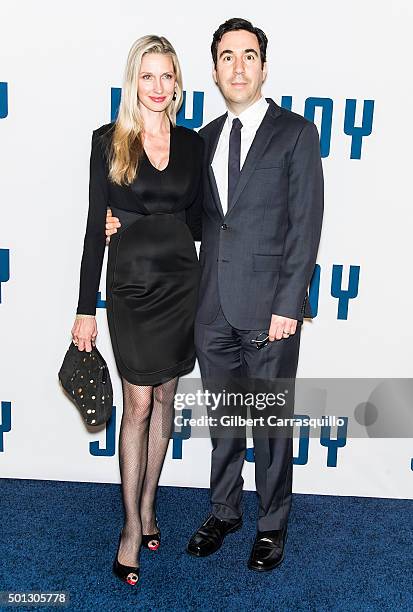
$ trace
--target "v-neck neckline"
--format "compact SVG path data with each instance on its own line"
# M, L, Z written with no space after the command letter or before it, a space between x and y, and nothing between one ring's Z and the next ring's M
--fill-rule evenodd
M172 139L173 129L174 129L171 123L170 122L169 143L169 154L167 163L165 167L161 170L157 168L154 165L151 161L144 147L143 146L143 151L146 158L149 164L156 172L161 173L165 172L169 167L170 166L171 158L172 145L173 137Z

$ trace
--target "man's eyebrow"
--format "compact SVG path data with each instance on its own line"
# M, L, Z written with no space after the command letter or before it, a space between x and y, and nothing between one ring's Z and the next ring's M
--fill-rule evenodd
M224 50L219 54L219 58L226 54L233 54L234 52L234 51L227 49L225 50ZM258 54L256 50L252 48L250 49L246 49L245 48L244 53L252 53L256 55L258 58Z

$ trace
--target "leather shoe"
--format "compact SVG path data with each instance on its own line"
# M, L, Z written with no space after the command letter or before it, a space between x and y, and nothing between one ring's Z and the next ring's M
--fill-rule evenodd
M222 520L212 515L210 515L197 531L193 534L189 541L186 549L189 554L199 557L205 557L217 551L221 546L226 535L236 531L242 527L242 518L231 521Z
M248 568L257 571L268 571L277 567L284 560L284 548L287 537L287 527L279 530L265 531L258 531L254 543L248 563Z

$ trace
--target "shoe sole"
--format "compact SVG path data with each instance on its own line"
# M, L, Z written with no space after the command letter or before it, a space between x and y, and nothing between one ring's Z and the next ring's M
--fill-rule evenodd
M222 542L219 547L215 550L207 553L202 553L194 552L189 550L187 546L186 551L186 552L192 556L199 558L203 558L211 555L217 552L221 547L224 542L225 538L228 534L234 533L242 528L243 523L241 522L240 524L236 525L226 532Z

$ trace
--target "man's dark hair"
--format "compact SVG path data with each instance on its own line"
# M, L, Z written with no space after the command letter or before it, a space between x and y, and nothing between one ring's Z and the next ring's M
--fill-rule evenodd
M220 25L214 34L211 46L211 52L215 68L217 64L217 51L218 45L222 38L227 32L241 30L245 30L254 34L258 40L262 65L266 62L266 52L268 40L266 35L260 28L254 27L250 21L240 18L232 18Z

